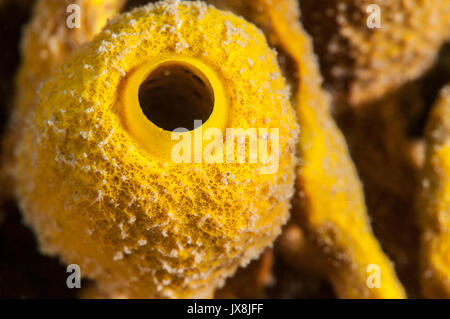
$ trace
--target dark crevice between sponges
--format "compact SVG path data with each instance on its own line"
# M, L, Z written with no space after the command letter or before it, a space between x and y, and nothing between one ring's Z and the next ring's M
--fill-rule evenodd
M420 89L420 93L423 99L424 108L415 121L410 122L408 129L408 136L418 137L423 136L425 127L431 110L437 101L441 89L446 85L450 83L450 42L447 42L440 50L434 66L422 77L416 81L419 85ZM408 105L408 102L403 105Z
M160 0L127 0L122 10L121 11L123 12L127 12L133 9L147 4L150 3L158 2Z
M4 132L5 126L12 108L13 103L14 83L14 79L20 60L19 42L22 35L22 26L29 20L34 2L34 0L28 0L16 1L9 0L7 1L0 1L0 37L2 40L2 48L0 51L0 61L3 61L0 65L0 95L3 97L0 100L0 135Z

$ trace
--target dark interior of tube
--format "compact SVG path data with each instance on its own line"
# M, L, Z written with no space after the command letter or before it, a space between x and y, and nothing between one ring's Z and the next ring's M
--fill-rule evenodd
M183 64L167 63L160 66L153 71L149 75L140 86L139 91L139 102L143 112L148 119L157 126L165 130L173 131L174 129L182 127L190 130L194 130L194 120L202 120L202 124L208 119L212 112L214 103L214 96L213 91L209 82L198 70Z

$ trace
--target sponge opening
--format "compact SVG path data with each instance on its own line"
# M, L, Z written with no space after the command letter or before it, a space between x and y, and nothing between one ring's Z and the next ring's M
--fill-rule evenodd
M154 124L162 129L171 131L181 127L190 130L195 129L194 124L194 120L201 120L203 123L207 121L213 111L214 103L214 92L207 78L198 70L185 64L170 62L161 65L151 72L139 87L139 104L145 116Z

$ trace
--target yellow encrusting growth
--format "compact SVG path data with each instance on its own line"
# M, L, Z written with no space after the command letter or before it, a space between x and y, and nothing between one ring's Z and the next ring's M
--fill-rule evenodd
M168 1L148 5L116 17L89 43L79 49L52 74L42 87L36 112L30 115L30 124L25 128L17 150L17 192L26 223L35 230L43 253L60 256L64 262L79 264L84 275L97 280L100 289L112 296L141 297L180 297L207 296L241 265L245 265L273 241L286 221L293 193L296 139L298 130L285 81L280 72L274 52L269 49L262 32L242 19L199 2ZM268 163L176 164L169 158L151 153L124 123L123 91L129 77L145 63L179 58L200 61L212 71L225 90L226 102L226 128L267 128L269 133L257 137L259 142L275 143L271 128L279 129L279 170L273 174L262 174ZM215 79L208 79L214 91L218 84Z
M298 92L296 98L296 110L302 130L300 134L299 149L302 161L297 173L298 198L303 207L302 213L306 227L313 235L325 254L333 261L329 274L338 295L343 298L405 298L405 292L397 277L389 259L385 256L372 232L367 215L362 188L344 139L329 113L329 102L325 93L321 88L321 79L310 41L301 29L291 1L285 1L285 5L272 6L272 10L269 11L273 21L284 21L273 25L284 49L296 61L299 77ZM370 288L366 282L370 274L367 270L371 263L380 267L380 288Z
M429 298L450 298L450 115L450 85L442 90L439 101L434 108L429 119L426 133L427 149L426 162L423 172L423 176L418 204L419 222L422 231L421 240L421 275L422 293Z
M14 164L13 153L14 148L19 138L26 120L26 116L36 108L36 95L43 81L49 76L53 69L66 59L77 47L90 40L98 33L112 16L119 12L125 0L38 0L35 5L32 18L25 30L21 45L22 62L17 75L15 100L13 112L2 147L1 170L2 178L9 179L2 184L11 185ZM70 28L66 25L71 13L66 11L69 5L78 5L80 9L80 28Z
M392 265L381 249L379 244L373 235L367 215L362 188L343 137L330 115L328 97L321 87L321 79L310 41L299 24L299 14L296 1L292 0L277 1L269 0L259 0L247 5L238 6L239 1L232 1L234 5L233 9L240 8L246 17L257 17L252 19L268 33L268 38L294 60L297 70L293 71L298 73L298 82L294 84L297 92L294 101L301 129L299 147L301 162L297 172L297 198L302 207L301 222L312 236L315 242L322 251L317 255L324 254L327 258L327 274L333 284L338 296L342 298L405 298L404 289L398 280ZM379 265L381 272L381 288L369 288L367 280L371 273L366 270L370 264ZM211 1L226 4L223 0Z

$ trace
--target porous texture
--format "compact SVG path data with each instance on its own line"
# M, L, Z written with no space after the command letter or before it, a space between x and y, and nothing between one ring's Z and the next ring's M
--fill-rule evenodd
M294 86L294 103L301 129L298 147L301 159L301 163L297 170L297 190L296 197L300 211L297 215L298 220L306 229L314 244L320 251L314 259L319 258L322 253L325 257L323 261L326 274L332 283L338 296L342 298L401 298L405 296L404 290L396 275L390 260L386 257L373 234L367 215L362 187L347 148L346 142L333 120L329 112L330 103L327 95L321 88L322 81L316 60L313 54L312 45L299 23L299 14L297 3L292 0L279 1L267 0L253 1L251 6L241 5L242 14L249 17L256 16L255 22L270 34L269 38L295 61L293 73L298 74L298 79ZM378 265L382 275L380 288L369 288L367 284L368 273L366 268L372 264ZM234 0L232 10L240 3ZM257 8L251 13L247 12L252 8Z
M58 65L66 59L77 47L90 40L103 28L109 18L119 11L125 0L38 0L34 5L32 19L26 27L21 44L21 57L22 61L16 77L16 89L14 107L2 145L0 178L2 179L2 184L10 186L13 182L14 148L20 136L26 115L37 107L37 93L42 83ZM80 28L68 28L67 21L71 13L66 12L69 5L78 5L80 9ZM11 197L11 186L3 192L3 197Z
M315 49L319 56L326 83L335 91L342 108L348 103L355 106L370 101L396 89L405 83L418 77L432 65L441 44L450 38L450 0L400 0L396 1L388 0L300 0L305 28L313 35ZM367 20L372 21L366 7L374 3L380 7L381 28L370 29L367 25Z
M146 6L117 17L91 42L77 51L71 58L55 71L40 91L37 111L30 114L21 140L17 148L17 193L26 223L35 230L42 250L45 254L59 255L64 262L80 264L83 274L97 280L102 290L113 296L140 297L181 297L206 296L240 265L244 266L274 240L287 218L293 192L296 139L298 129L289 100L289 93L276 61L276 54L269 49L262 32L233 14L220 11L200 2L183 2L169 1ZM215 70L224 83L229 100L227 128L279 128L280 168L275 174L262 174L261 169L267 164L175 164L171 160L150 156L123 127L119 110L121 84L129 72L144 62L173 55L199 58Z
M450 298L450 115L450 85L442 90L440 98L433 110L428 122L426 134L427 146L426 159L418 204L419 222L422 231L421 240L421 283L424 296L430 298Z

